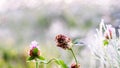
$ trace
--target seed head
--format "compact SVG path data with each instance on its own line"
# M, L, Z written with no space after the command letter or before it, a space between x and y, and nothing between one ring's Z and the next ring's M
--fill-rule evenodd
M69 49L69 45L71 41L72 40L68 37L64 35L60 34L56 36L55 39L58 47L60 47L64 49Z

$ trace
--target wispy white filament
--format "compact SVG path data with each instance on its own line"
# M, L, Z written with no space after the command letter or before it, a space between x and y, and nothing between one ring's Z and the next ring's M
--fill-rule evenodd
M117 68L120 68L120 52L118 50L120 43L120 39L116 37L116 35L115 28L111 25L106 25L104 24L104 20L102 19L98 29L96 29L96 34L93 34L93 36L89 36L87 39L88 43L88 47L89 47L93 55L97 57L102 63L111 68L115 68L113 67ZM108 45L104 45L104 42L102 41L107 40L108 41ZM105 37L107 34L108 38ZM111 30L111 35L110 33Z

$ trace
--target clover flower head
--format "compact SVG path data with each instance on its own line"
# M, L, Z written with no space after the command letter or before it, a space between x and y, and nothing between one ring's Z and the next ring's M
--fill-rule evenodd
M32 41L30 45L30 49L29 54L31 57L38 57L40 55L40 51L38 47L38 43L36 41Z
M69 49L70 47L70 45L69 45L71 41L72 40L68 37L64 35L60 34L56 36L55 39L58 47L60 47L64 49Z
M77 65L76 63L72 63L71 66L71 68L80 68L80 64Z
M38 42L36 41L32 41L30 45L30 49L37 48L38 48Z

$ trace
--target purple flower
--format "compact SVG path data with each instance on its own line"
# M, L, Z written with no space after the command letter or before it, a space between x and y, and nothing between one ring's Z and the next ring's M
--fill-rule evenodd
M31 57L38 57L40 55L40 51L38 47L38 43L36 41L32 41L30 45L30 49L29 54Z
M32 41L30 45L30 49L37 48L38 48L38 42L34 41Z

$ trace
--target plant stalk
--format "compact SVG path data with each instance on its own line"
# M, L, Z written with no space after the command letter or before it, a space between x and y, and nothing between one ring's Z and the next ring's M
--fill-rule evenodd
M37 60L36 63L36 68L39 68L39 64Z
M70 50L71 51L76 63L77 66L78 64L78 62L73 50L72 49L71 47Z

